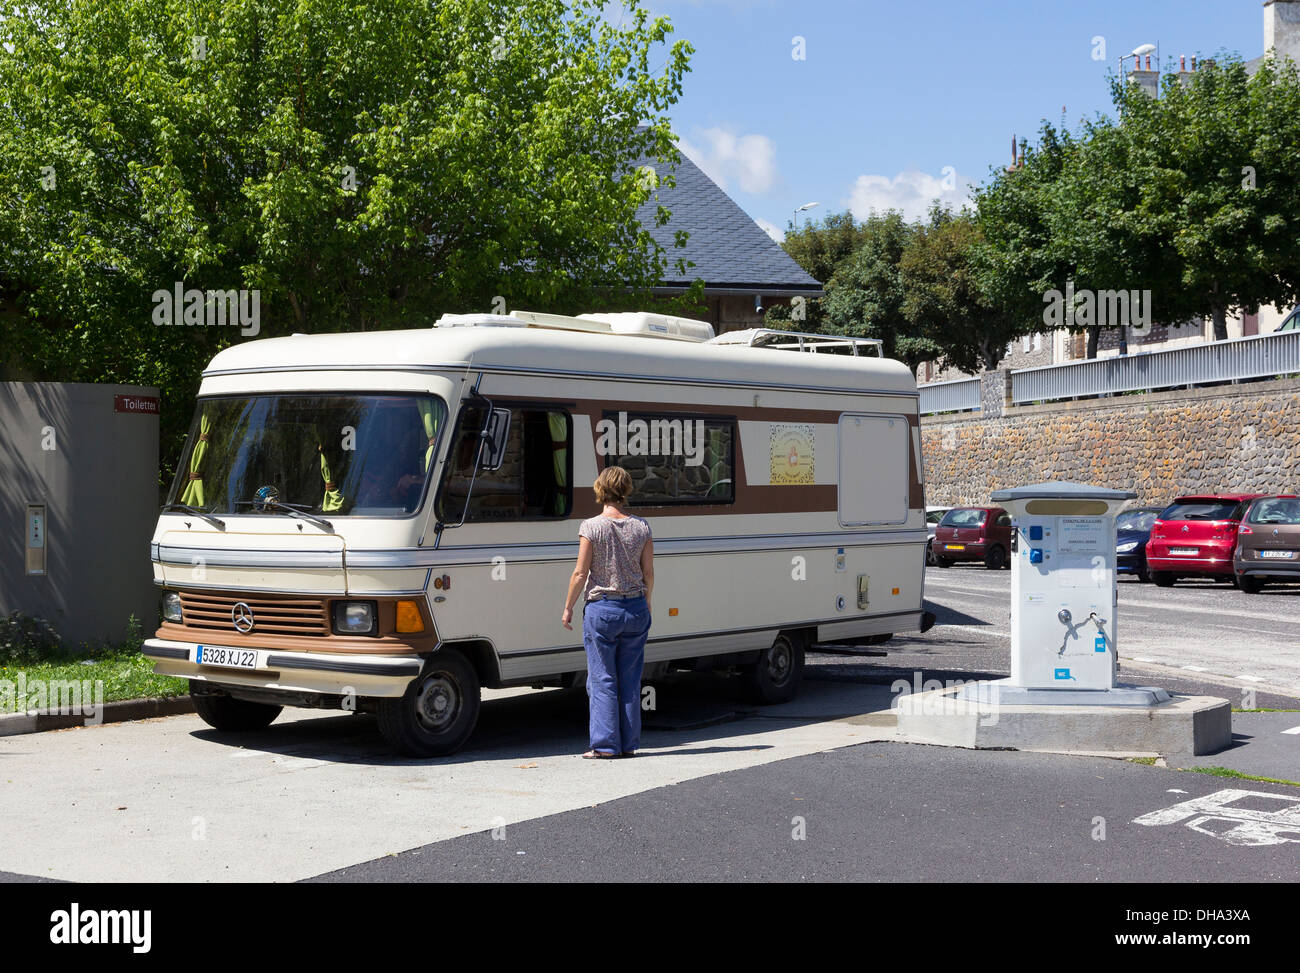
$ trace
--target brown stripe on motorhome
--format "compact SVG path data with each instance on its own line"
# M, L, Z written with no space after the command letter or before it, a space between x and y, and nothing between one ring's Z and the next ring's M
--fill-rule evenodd
M488 395L498 404L553 404L564 408L573 415L586 417L593 426L609 413L628 412L683 417L723 416L749 422L797 422L837 424L846 410L807 409L697 403L674 403L622 400L618 401L537 396L512 398L504 395ZM702 504L688 503L636 508L643 510L653 509L656 516L716 515L722 513L760 514L773 513L834 512L838 510L838 487L832 484L810 485L748 485L737 439L736 483L735 502L728 504ZM924 493L914 451L915 432L919 427L919 415L914 413L886 412L906 419L909 426L908 460L909 466L909 509L923 509ZM591 512L576 499L568 519L584 520ZM602 457L601 469L608 464L608 457Z

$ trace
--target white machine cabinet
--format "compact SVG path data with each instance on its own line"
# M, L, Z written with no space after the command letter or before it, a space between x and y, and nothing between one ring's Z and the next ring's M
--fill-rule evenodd
M1116 632L1116 513L1135 493L1072 483L1045 483L994 492L991 499L1012 513L1011 677L1004 686L1028 690L1109 690L1114 689L1118 662Z

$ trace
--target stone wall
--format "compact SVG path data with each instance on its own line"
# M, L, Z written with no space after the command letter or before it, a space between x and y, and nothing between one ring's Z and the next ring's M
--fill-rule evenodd
M1141 503L1162 506L1178 494L1203 491L1300 492L1300 380L1280 380L1184 391L1164 392L1001 409L1001 415L991 414L998 405L985 388L986 412L922 417L927 503L934 505L985 504L996 489L1050 480L1068 480L1137 491Z

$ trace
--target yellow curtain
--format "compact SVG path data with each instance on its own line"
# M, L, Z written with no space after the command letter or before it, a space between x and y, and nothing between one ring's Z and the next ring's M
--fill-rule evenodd
M333 481L329 464L323 449L323 445L318 442L318 451L320 455L320 466L322 478L325 484L325 492L322 502L322 512L328 513L337 512L342 509L344 498Z
M568 429L566 416L562 413L547 413L550 434L552 441L555 482L560 491L556 497L554 514L559 515L566 513L567 463L567 433Z
M205 506L205 495L202 474L202 463L207 451L207 447L211 425L211 418L205 408L200 414L200 434L191 452L187 482L179 498L180 503L200 509Z
M422 472L427 473L430 468L436 443L437 425L435 415L435 406L432 400L420 399L417 403L422 419L427 441L423 463Z

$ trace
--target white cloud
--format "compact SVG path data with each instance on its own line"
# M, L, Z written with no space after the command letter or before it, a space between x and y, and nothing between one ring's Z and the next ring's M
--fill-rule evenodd
M971 183L956 173L955 169L947 168L938 176L912 169L901 172L892 178L878 175L862 174L855 181L847 203L855 218L862 219L871 213L892 209L901 211L907 220L922 220L927 214L931 203L936 199L957 209L970 200Z
M756 134L741 135L727 128L713 127L698 133L699 143L681 137L679 147L725 191L734 183L747 194L764 195L773 189L777 180L774 143L767 136Z
M754 220L775 242L780 243L784 242L785 233L774 224L760 217L755 217Z

